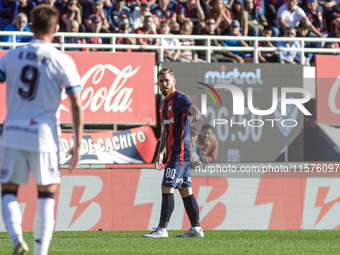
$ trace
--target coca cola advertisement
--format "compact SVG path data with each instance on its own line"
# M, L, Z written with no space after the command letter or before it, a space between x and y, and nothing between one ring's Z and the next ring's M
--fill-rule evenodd
M67 54L71 56L77 65L79 74L81 75L81 81L83 88L81 95L85 123L105 124L110 123L140 125L155 125L157 121L156 118L156 100L154 92L154 74L155 58L154 53L121 53L99 52L68 52ZM64 89L63 89L60 108L61 114L61 123L72 123L72 114L68 97ZM4 122L7 112L5 102L5 96L6 86L0 86L0 122ZM1 51L0 57L6 53Z

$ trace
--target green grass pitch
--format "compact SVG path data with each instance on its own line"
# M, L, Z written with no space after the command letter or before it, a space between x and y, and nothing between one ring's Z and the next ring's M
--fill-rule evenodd
M63 255L82 254L340 254L340 230L294 230L278 231L270 230L270 231L232 230L224 231L218 230L205 231L205 238L175 238L176 235L183 233L183 231L169 231L169 238L141 238L143 234L148 233L148 231L129 231L67 232L54 232L49 254L59 254ZM0 255L11 254L12 248L10 239L6 232L0 232ZM33 254L33 236L32 232L25 232L24 237L29 246L30 250L29 254Z

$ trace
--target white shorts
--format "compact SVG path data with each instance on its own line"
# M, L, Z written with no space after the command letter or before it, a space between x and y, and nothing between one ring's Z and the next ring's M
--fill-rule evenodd
M32 152L2 147L0 150L1 161L0 172L0 183L26 184L28 180L30 170L32 171L35 181L36 185L42 185L59 184L61 179L60 174L58 153L42 152Z

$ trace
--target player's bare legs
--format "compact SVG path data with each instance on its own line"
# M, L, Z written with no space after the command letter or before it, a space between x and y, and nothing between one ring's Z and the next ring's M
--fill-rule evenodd
M54 219L54 204L55 206L54 194L59 184L53 184L44 186L41 185L37 185L38 191L37 209L34 222L34 255L44 255L48 253L49 246L52 238L55 220Z

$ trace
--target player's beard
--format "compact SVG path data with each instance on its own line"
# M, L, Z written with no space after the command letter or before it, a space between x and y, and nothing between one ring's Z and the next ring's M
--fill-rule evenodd
M161 94L162 93L164 97L168 97L172 94L173 90L173 85L169 87L168 88L166 91L161 90Z

